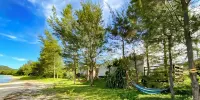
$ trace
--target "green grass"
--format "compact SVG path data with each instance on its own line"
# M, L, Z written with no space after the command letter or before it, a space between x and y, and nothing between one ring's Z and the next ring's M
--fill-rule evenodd
M104 87L105 82L102 80L95 81L95 85L92 87L90 87L88 83L82 83L78 82L75 86L73 83L73 81L67 80L63 80L65 81L61 81L54 86L56 87L45 89L42 92L42 93L48 95L56 94L56 98L62 99L66 99L67 98L71 100L79 99L82 100L162 100L171 100L170 98L170 94L163 94L151 95L143 94L135 89L109 89ZM189 96L185 95L176 95L176 100L191 100L191 98Z
M58 79L48 78L34 77L30 77L24 76L19 78L21 79L19 80L33 80L46 83L52 83L56 84L51 88L48 88L41 91L41 94L46 95L56 95L56 98L59 99L81 100L172 100L169 98L171 98L170 94L164 94L150 95L139 92L134 88L130 89L111 89L105 88L105 81L103 80L96 80L93 87L90 87L88 82L83 82L85 83L80 82L76 82L76 85L73 84L73 81L65 79ZM175 89L178 90L181 90L182 93L183 92L187 92L182 94L189 94L191 88L189 87L190 85L190 81L188 77L183 83L175 85ZM176 95L176 100L191 100L191 97L187 95L182 95L178 94L180 95ZM185 90L183 91L181 89Z
M51 78L46 78L42 77L30 76L32 77L28 76L17 76L15 77L21 80L32 80L46 83L57 83L58 82L67 80L68 79L57 78L59 79L55 78L57 79Z

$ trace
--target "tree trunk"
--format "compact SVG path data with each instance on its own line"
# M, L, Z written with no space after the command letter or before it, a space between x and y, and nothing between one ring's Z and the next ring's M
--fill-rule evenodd
M129 75L129 69L127 64L125 64L126 68L126 86L129 86L129 80L130 82Z
M122 56L124 59L125 55L125 44L123 38L122 40Z
M93 86L94 80L93 73L94 69L93 68L93 60L91 60L92 62L90 64L90 86Z
M90 71L90 86L93 86L94 81L93 76L93 66Z
M99 68L96 68L95 66L95 79L96 79L100 78L98 76L99 72Z
M76 62L77 61L76 65L77 63L76 67L78 70L79 66L79 60L77 58ZM79 72L78 81L80 81L80 71L79 70L78 74ZM76 71L76 73L77 73L77 72Z
M139 77L138 78L138 73L137 64L136 53L134 53L134 61L135 65L134 63L135 67L136 79L136 83L138 83Z
M88 66L87 71L87 81L91 80L90 79L90 70Z
M74 57L74 84L76 84L76 62Z
M127 85L128 87L129 75L129 69L127 64L124 64L124 66L126 70L126 77ZM122 58L125 59L125 42L123 37L122 40Z
M187 53L188 61L189 69L193 69L195 68L193 60L193 54L192 39L191 34L189 28L189 22L188 7L190 2L187 0L181 0L182 8L182 9L184 13L183 16L184 14L184 32L186 43L187 49ZM193 100L199 100L199 87L197 79L197 74L195 73L190 73L191 82L192 82L191 84L192 88Z
M194 43L196 44L196 54L198 60L198 50L199 52L198 47L198 43Z
M168 36L168 44L169 58L170 63L169 72L169 81L170 85L171 99L174 100L175 98L174 90L173 87L174 89L173 77L172 73L173 69L172 58L171 52L172 42L171 38L172 40L172 36L170 36L172 35Z
M90 69L89 71L88 61L87 57L85 57L86 61L86 62L87 67L86 65L87 69L86 78L88 82L90 78L89 74L90 76ZM86 50L86 54L89 54L87 52Z
M167 71L167 54L166 41L167 40L163 39L164 52L164 66Z
M54 80L55 78L55 55L54 58L54 69L53 67L54 71Z
M58 80L58 71L56 74Z
M147 43L146 42L146 47L145 45L146 51L147 63L147 68L148 68L147 72L147 76L149 76L150 71L149 58L149 51L148 47L149 47Z

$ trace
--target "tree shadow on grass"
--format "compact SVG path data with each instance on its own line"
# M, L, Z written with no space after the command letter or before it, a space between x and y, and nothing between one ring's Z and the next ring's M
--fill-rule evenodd
M24 76L19 79L21 80L32 80L45 79L44 77L34 76Z
M144 95L140 95L137 99L138 100L171 100L171 98L170 94L166 95L161 94L155 95L150 95L142 94ZM190 96L186 95L176 95L175 98L175 100L192 100Z
M74 97L81 97L85 99L112 99L110 98L115 99L119 99L119 96L118 95L123 93L127 91L117 90L118 89L113 90L115 89L103 89L94 87L86 86L72 86L68 87L59 87L51 88L43 90L45 92L43 93L52 94L58 93L59 94L64 94Z
M100 81L99 82L95 82L95 85L92 87L90 87L88 83L80 83L75 85L66 83L65 82L61 82L58 84L57 84L52 88L43 89L42 92L42 94L49 95L55 94L68 95L70 99L77 98L85 99L100 100L105 99L103 100L113 99L118 100L126 97L126 96L122 94L128 94L132 93L132 96L134 93L134 96L138 94L137 91L133 90L121 89L109 89L105 88L104 83Z
M58 98L62 98L62 96L66 96L70 99L78 99L76 98L83 100L81 99L100 100L122 100L126 99L131 100L171 100L170 98L170 94L166 94L152 95L143 94L135 89L111 89L105 88L105 84L101 79L100 81L96 81L93 87L89 86L90 85L86 82L87 83L80 83L76 85L73 85L71 82L70 84L67 82L62 82L58 84L57 84L52 88L50 88L42 90L42 93L46 95L51 95L58 94L60 95L56 97ZM176 96L176 100L184 100L189 96Z

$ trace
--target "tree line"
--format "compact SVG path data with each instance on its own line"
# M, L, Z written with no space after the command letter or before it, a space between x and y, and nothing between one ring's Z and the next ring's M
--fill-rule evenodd
M62 78L64 73L63 68L64 70L64 64L61 53L62 51L60 45L59 45L57 40L47 31L45 31L45 37L39 36L41 37L39 37L42 44L41 49L40 56L38 60L39 61L29 61L17 70L17 75L37 76L46 77L52 77L56 78L58 77Z

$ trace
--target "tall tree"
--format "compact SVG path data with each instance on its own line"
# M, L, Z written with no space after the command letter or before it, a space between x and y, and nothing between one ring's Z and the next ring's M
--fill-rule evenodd
M194 69L195 69L195 67L193 59L193 54L192 39L191 34L192 34L190 30L191 30L190 27L189 9L189 5L191 2L191 0L180 0L181 2L182 9L183 13L182 12L183 18L183 22L184 34L186 42L187 52L188 62L189 70ZM197 74L192 72L190 72L190 77L192 82L191 86L192 84L192 88L193 100L199 100L199 85L197 79Z
M135 30L137 30L137 34L138 33L140 37L140 41L141 39L144 45L146 50L145 55L146 53L147 62L146 60L148 71L147 69L147 74L148 76L150 71L149 56L149 47L152 43L152 37L154 36L151 36L153 31L152 30L154 26L154 25L150 23L155 19L151 19L152 17L152 12L150 11L153 11L152 8L148 7L151 5L148 5L142 6L142 2L141 0L135 1L137 0L131 0L130 5L129 5L127 13L128 17L130 20Z
M166 7L165 3L161 3L164 1L156 2L152 0L148 1L144 1L142 0L136 1L132 0L132 6L129 8L133 8L135 9L131 9L133 13L132 12L132 16L133 16L139 20L138 23L142 25L139 26L143 28L142 31L144 32L143 36L144 36L143 40L147 42L144 42L150 44L155 43L159 43L163 42L164 52L164 61L165 67L167 67L166 46L166 41L168 41L169 62L170 63L169 72L170 88L171 94L171 98L174 99L173 80L172 71L173 65L171 48L173 47L172 42L173 40L174 42L176 41L182 38L181 37L176 31L175 33L174 30L177 30L177 23L179 23L175 20L175 16L170 16L171 14L166 10L165 5ZM176 40L174 39L177 39L172 37L178 37L178 39ZM147 53L148 51L148 47L146 47ZM169 30L171 32L165 32ZM174 33L172 34L173 31ZM141 29L140 27L139 29ZM150 69L149 67L148 69ZM147 57L148 59L148 56ZM148 71L149 73L149 70Z
M54 30L54 34L62 41L63 47L63 55L65 59L65 63L73 63L74 79L74 85L76 82L76 74L77 66L79 62L80 48L80 35L78 33L76 26L76 21L73 15L72 7L69 3L64 9L62 13L62 15L60 19L58 18L56 10L53 6L53 10L52 8L53 15L48 19L49 24L53 29Z
M129 44L135 44L137 40L137 35L134 29L134 27L132 27L132 24L129 19L127 15L127 8L122 8L122 10L120 11L113 11L110 6L110 10L112 17L112 21L111 25L109 25L107 29L110 34L113 34L109 37L113 40L119 40L121 42L122 58L125 58L125 47L126 43ZM126 64L124 64L124 67L126 71L126 75L127 81L129 81L129 66ZM136 72L137 73L136 75L138 80L138 71L136 66L135 68ZM134 55L135 57L136 58L136 55ZM132 50L134 51L136 50ZM137 52L133 52L135 53ZM136 59L135 60L136 63ZM128 84L128 82L126 83Z
M40 37L40 39L43 45L42 48L40 55L39 62L40 60L40 64L44 71L43 74L43 76L48 77L52 77L53 75L54 79L56 74L57 69L59 69L64 66L61 65L63 65L61 57L60 56L62 55L60 55L62 51L61 52L61 48L58 43L56 39L54 39L52 35L47 31L45 31L45 36L47 37L43 38L45 37Z
M108 28L107 28L110 33L114 36L116 36L111 38L111 39L120 40L122 45L122 56L124 59L125 55L125 46L126 38L128 33L128 29L127 28L129 27L128 24L129 23L128 18L127 18L125 13L125 9L122 10L122 12L117 12L119 11L114 12L110 7L110 11L112 15L112 25L108 26Z
M104 29L102 23L103 23L102 18L102 10L99 4L95 4L90 1L86 1L81 3L82 7L82 9L78 10L75 12L77 19L77 28L79 33L82 38L82 44L81 44L83 49L87 51L88 54L86 55L89 68L90 68L89 73L90 71L90 75L91 87L93 84L93 78L94 78L93 74L94 68L96 65L96 58L98 54L98 51L103 44L104 38L104 33L105 35Z

